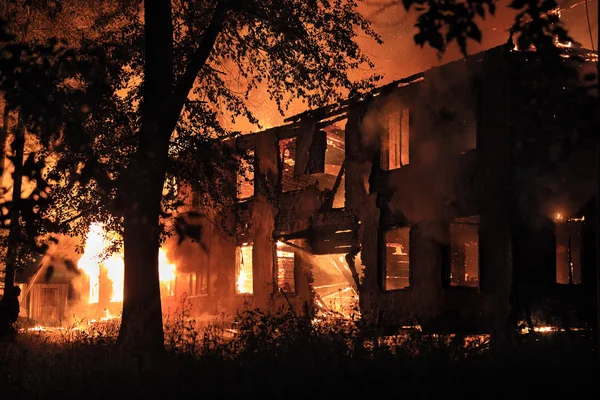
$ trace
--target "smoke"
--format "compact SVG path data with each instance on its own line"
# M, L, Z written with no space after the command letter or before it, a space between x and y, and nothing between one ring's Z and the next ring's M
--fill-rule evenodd
M208 268L208 254L205 248L209 248L205 245L208 239L204 231L200 243L187 238L180 242L179 237L174 236L166 240L163 246L166 252L168 260L172 263L176 265L177 272L182 273L187 273L197 271Z
M378 149L379 144L390 123L387 116L392 111L409 110L410 123L407 131L400 134L408 134L410 145L409 163L389 175L386 185L395 190L390 195L388 206L393 214L402 215L412 224L445 219L459 210L470 194L461 187L463 166L459 159L462 154L476 147L476 121L477 99L475 88L468 85L472 72L468 64L461 61L441 69L435 69L425 72L424 79L416 81L375 102L366 113L362 121L363 143L364 148ZM442 234L432 228L430 235L438 237Z
M595 160L593 152L581 150L572 153L567 161L560 164L556 170L537 177L528 187L524 195L530 197L533 203L537 205L538 212L531 217L533 221L540 218L555 218L558 213L567 218L572 217L579 217L587 205L592 200L596 190L596 181Z

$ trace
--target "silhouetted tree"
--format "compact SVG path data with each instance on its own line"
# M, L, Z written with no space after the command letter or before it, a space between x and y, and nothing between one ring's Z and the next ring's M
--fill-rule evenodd
M77 0L60 1L48 0L16 0L5 3L0 9L0 15L7 23L6 30L12 34L5 36L2 50L4 61L3 95L0 100L3 104L2 123L2 133L0 137L0 170L6 157L13 166L10 184L2 188L3 195L10 195L10 199L2 203L4 222L9 221L8 234L2 237L2 244L6 251L5 260L5 284L9 287L13 285L16 271L32 258L33 252L44 251L36 239L50 228L41 214L48 209L47 183L42 179L43 158L38 153L43 149L35 145L35 137L40 133L40 115L35 109L42 94L49 95L66 75L57 69L64 67L65 48L57 46L57 40L71 42L71 48L81 37L82 21L93 19L91 4ZM10 155L5 156L6 142L11 138ZM22 198L23 194L30 192L31 183L35 187L27 199ZM51 146L46 146L45 155L52 151ZM46 85L46 90L39 91L40 85ZM42 144L49 144L48 140L42 140ZM51 137L56 138L57 130ZM104 3L100 0L95 5Z
M158 272L158 252L161 235L165 230L161 220L174 199L174 185L168 184L163 192L167 176L172 175L213 198L232 197L220 190L235 190L235 186L227 183L232 167L238 167L236 150L221 140L234 136L221 125L224 119L244 117L257 123L245 102L249 93L261 84L283 112L293 97L303 98L309 106L321 105L371 87L375 77L353 82L348 76L348 71L371 64L354 41L361 30L378 39L351 0L327 3L277 0L265 2L223 1L205 2L155 0L126 4L109 10L98 18L88 37L84 37L76 53L61 50L59 64L47 63L55 66L58 76L46 78L42 83L49 89L34 99L14 99L36 105L36 110L28 109L55 140L46 144L57 155L47 179L56 183L51 197L61 204L51 212L62 219L76 219L77 213L84 214L80 221L103 220L118 231L122 220L125 260L125 288L120 343L155 350L163 347L162 321ZM242 77L237 86L230 79L235 73Z

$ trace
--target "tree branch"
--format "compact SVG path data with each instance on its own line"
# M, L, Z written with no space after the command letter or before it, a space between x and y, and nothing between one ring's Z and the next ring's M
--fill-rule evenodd
M183 107L196 78L208 59L218 36L222 29L227 15L226 1L219 1L215 9L212 19L203 36L202 40L195 53L191 56L185 71L175 86L173 94L173 106L171 110L170 121L171 126L175 124Z
M70 223L84 216L84 213L80 213L72 217L60 222L59 225L69 224Z

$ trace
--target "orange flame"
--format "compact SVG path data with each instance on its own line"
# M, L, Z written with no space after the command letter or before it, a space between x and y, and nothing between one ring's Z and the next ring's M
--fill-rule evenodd
M89 304L98 303L99 299L100 276L101 268L105 269L107 274L107 278L111 281L113 290L110 298L110 302L122 302L124 290L124 258L122 253L114 254L106 258L102 257L105 249L111 244L110 240L106 239L106 234L101 224L95 223L90 226L87 239L85 245L84 253L78 263L78 267L89 279ZM165 250L161 248L159 252L159 278L162 284L166 284L171 291L171 283L175 280L176 272L176 265L169 262L167 255Z
M253 290L252 263L252 245L245 244L237 249L237 261L238 273L236 281L236 288L238 294L252 294Z
M172 287L172 283L176 277L176 265L170 262L169 261L165 250L161 248L159 251L159 278L162 287L163 285L166 289L166 295L174 295L174 287Z
M99 299L99 286L100 264L98 259L101 254L103 248L104 242L101 225L95 223L90 226L85 246L84 253L78 263L78 268L84 272L89 278L89 303L98 303Z

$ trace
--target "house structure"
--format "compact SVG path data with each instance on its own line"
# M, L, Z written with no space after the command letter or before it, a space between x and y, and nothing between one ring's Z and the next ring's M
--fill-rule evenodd
M588 145L594 131L594 108L585 109L590 93L597 55L582 49L564 49L559 59L550 62L540 54L500 46L385 85L358 99L310 111L289 118L286 125L238 137L237 145L255 155L252 183L240 178L233 236L208 230L204 234L205 253L202 260L188 268L189 282L205 282L193 286L191 299L196 313L232 312L245 307L291 306L301 310L313 305L333 313L351 309L356 302L364 319L376 325L394 327L417 324L430 331L489 331L513 322L574 324L594 315L595 300L594 203L596 180L593 146Z
M79 299L78 293L75 289L73 283L80 275L75 266L62 259L48 255L44 255L37 258L29 264L21 273L17 274L16 282L21 290L19 301L21 310L19 315L44 325L60 325L65 322L70 322L69 312Z
M539 323L573 326L592 321L595 310L595 220L596 166L592 143L595 130L595 77L597 55L582 49L564 48L560 56L550 60L539 54L500 46L382 86L359 98L299 114L286 120L286 125L236 137L235 145L253 156L252 175L238 176L238 198L229 215L214 215L204 222L199 244L186 240L168 253L177 270L174 280L160 284L164 310L177 310L182 294L191 302L193 316L219 316L250 307L292 307L300 313L312 307L331 314L350 315L359 311L366 322L383 327L421 326L422 330L440 332L486 332L525 320L530 326ZM54 321L63 319L74 277L55 272L50 281L33 281L29 275L22 280L32 286L26 305L29 317ZM193 209L200 200L182 186L180 194ZM98 311L110 307L109 295L98 294ZM82 286L77 293L93 293Z

